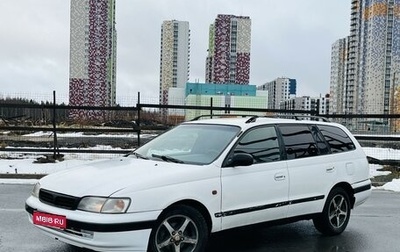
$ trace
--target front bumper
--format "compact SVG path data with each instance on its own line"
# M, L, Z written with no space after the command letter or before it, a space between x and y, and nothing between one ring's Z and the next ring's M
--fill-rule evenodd
M30 222L33 224L33 212L36 211L58 215L66 216L67 220L67 225L66 229L60 229L36 225L35 226L49 236L69 244L98 251L146 251L151 229L154 225L154 223L161 211L142 212L138 213L112 214L103 214L86 212L77 210L73 211L59 208L48 205L41 202L35 197L31 196L26 200L25 208L28 213Z

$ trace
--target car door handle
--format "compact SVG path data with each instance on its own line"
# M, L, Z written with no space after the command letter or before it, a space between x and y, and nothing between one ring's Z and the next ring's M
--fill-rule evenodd
M277 181L285 180L286 176L283 174L275 174L274 180L275 179Z
M335 167L330 167L326 169L326 172L329 173L333 172L335 169Z

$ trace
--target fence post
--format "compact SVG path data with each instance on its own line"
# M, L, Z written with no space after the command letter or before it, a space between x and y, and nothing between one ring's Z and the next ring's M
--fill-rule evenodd
M137 135L138 143L138 147L140 147L141 146L140 135L141 134L140 121L141 120L140 115L141 108L140 101L140 92L138 92L138 100L136 105L137 109L137 119L136 123L138 128Z
M53 133L54 141L53 139L54 150L53 157L55 161L57 158L57 137L56 120L56 92L54 89L53 94L53 121Z
M213 118L212 114L213 116L213 97L211 97L210 100L210 116L211 114L210 118L212 119Z

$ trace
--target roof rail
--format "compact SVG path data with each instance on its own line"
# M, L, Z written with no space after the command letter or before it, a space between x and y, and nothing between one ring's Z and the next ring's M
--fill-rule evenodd
M212 118L216 117L217 118L221 118L238 117L243 117L241 118L250 117L259 117L255 115L239 114L209 114L207 115L201 115L194 118L189 121L195 121L200 120L200 119L205 117Z
M239 117L243 117L241 118L249 117L249 118L246 122L246 123L250 123L255 122L257 118L278 118L287 119L302 120L319 121L326 122L330 122L330 120L325 117L308 115L280 114L273 116L266 116L268 115L262 116L251 114L208 114L206 115L201 115L194 118L189 121L196 121L206 117L209 118L220 118Z
M302 115L278 115L277 118L285 118L299 120L308 120L315 121L330 122L330 120L325 117L320 116Z
M244 123L248 124L246 123L252 123L256 121L256 120L259 116L256 115L251 117Z

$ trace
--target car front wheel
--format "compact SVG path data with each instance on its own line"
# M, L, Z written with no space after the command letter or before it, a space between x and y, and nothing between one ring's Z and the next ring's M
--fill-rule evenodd
M343 232L347 226L350 216L350 202L349 197L347 193L344 189L340 188L334 188L329 195L326 202L324 207L323 212L313 219L313 223L317 230L326 235L337 235Z
M205 251L206 244L208 240L208 230L206 221L199 211L192 207L184 205L177 205L168 210L160 216L156 225L151 232L149 243L149 251L156 252L200 252Z

